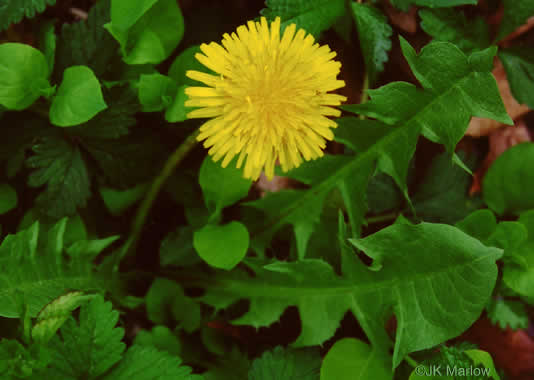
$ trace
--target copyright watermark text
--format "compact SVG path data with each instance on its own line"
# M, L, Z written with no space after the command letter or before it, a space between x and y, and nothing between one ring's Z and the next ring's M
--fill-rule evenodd
M489 368L467 367L432 365L428 366L420 365L415 368L415 374L419 376L435 376L433 377L442 376L455 376L459 377L476 376L480 377L481 376L485 377L490 378L491 372Z

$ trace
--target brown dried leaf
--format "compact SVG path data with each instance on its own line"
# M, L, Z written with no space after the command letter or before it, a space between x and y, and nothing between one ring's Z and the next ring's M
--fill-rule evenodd
M417 31L417 7L411 7L407 12L403 12L391 5L390 0L385 3L384 11L393 25L406 32L414 35Z
M473 325L467 332L462 335L461 339L470 341L479 345L481 349L490 353L498 368L502 368L511 376L515 379L534 379L534 340L529 336L525 330L513 330L509 329L503 330L493 324L486 318L482 318Z

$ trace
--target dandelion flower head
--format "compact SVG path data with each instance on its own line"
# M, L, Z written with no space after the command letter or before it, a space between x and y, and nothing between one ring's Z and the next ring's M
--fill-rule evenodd
M203 142L215 162L223 158L222 166L226 167L237 155L237 168L244 166L244 178L257 179L263 169L270 180L273 176L275 164L278 160L284 172L297 167L303 162L321 157L327 141L333 139L332 129L338 125L328 117L341 115L336 107L346 100L344 96L327 93L345 86L344 81L336 79L342 64L332 59L337 55L326 45L320 45L302 29L296 31L296 24L290 24L280 36L280 17L269 24L263 16L259 22L248 21L247 26L239 26L235 33L223 35L222 46L216 43L202 44L200 48L203 54L197 53L195 58L217 75L188 70L187 76L209 87L188 87L185 92L189 98L184 106L198 108L187 114L188 118L211 118L200 127L198 140Z

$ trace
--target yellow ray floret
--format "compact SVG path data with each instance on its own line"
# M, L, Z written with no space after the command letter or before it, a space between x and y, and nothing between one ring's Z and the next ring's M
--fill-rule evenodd
M234 34L223 34L222 46L214 42L200 45L201 53L196 54L196 59L217 75L188 70L187 76L209 87L188 87L185 92L189 98L184 106L198 108L188 113L188 118L211 118L200 127L199 141L204 141L204 145L215 161L223 159L221 166L225 167L237 156L237 168L244 166L244 177L256 180L263 170L269 179L273 177L277 160L284 172L297 167L305 160L312 160L322 156L327 141L333 138L332 129L338 126L329 116L337 117L341 112L335 108L347 99L343 96L327 93L345 86L344 81L336 79L342 65L332 59L337 55L326 45L320 46L311 36L291 23L280 36L281 19L277 17L270 25L263 16L259 22L248 21L247 26L239 26Z

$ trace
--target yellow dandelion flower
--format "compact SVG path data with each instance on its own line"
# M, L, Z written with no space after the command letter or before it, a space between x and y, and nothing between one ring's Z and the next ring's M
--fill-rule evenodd
M275 164L278 160L284 172L297 167L305 160L311 160L322 156L327 140L333 140L332 128L338 127L336 122L327 117L340 115L340 111L332 106L337 106L347 99L343 96L327 93L345 86L344 81L336 79L342 64L332 59L337 55L326 45L321 46L302 29L296 31L296 24L289 25L280 37L280 17L269 25L263 16L260 22L249 21L247 25L238 27L236 33L223 35L222 46L216 43L202 44L200 48L203 54L196 54L196 59L218 75L213 75L196 71L187 71L186 76L205 84L209 87L190 87L185 90L188 97L185 107L200 107L187 114L188 118L212 118L201 126L198 140L203 141L214 161L224 158L221 166L226 167L237 154L237 168L244 164L244 177L256 180L264 169L269 179L273 177Z

